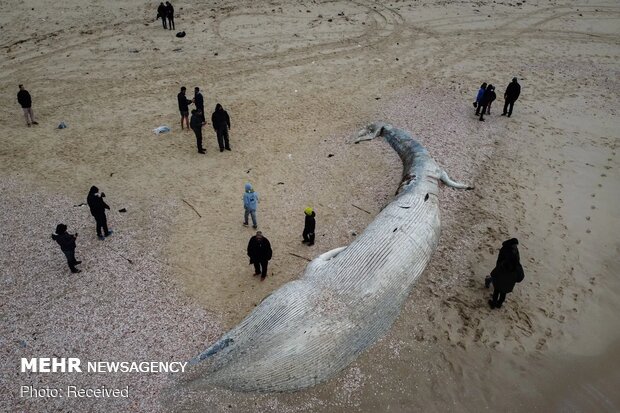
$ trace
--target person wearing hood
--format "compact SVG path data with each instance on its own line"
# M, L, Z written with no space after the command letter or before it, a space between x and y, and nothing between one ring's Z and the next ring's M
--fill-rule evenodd
M488 105L489 105L492 100L495 93L493 92L494 88L493 85L489 84L486 88L485 90L478 106L478 109L476 113L478 113L479 109L480 113L479 121L484 121L483 115L484 115L487 110Z
M477 93L475 100L472 105L477 109L476 111L476 115L480 114L479 113L479 109L478 108L483 95L485 90L487 86L487 82L485 82L481 84L480 88Z
M261 282L267 277L268 262L272 257L272 251L270 243L268 239L262 235L261 231L257 231L255 236L251 237L247 249L247 254L250 258L250 264L254 264L255 270L255 276L261 274Z
M520 257L517 245L519 241L515 238L503 242L502 246L498 255L496 265L490 276L485 278L485 287L489 287L493 283L494 289L492 299L488 301L491 309L501 308L507 294L513 291L514 285L524 280L524 272L520 262Z
M256 215L257 205L259 201L258 193L254 191L252 185L249 183L245 183L245 192L243 197L244 207L244 220L243 225L248 227L248 216L250 215L252 219L253 227L254 229L258 228Z
M302 243L304 243L310 246L314 245L315 235L315 224L316 224L315 220L316 214L312 207L308 207L304 209L305 219L305 223L303 233L302 235L303 239Z
M174 8L172 4L168 1L166 1L165 9L166 15L166 17L168 21L168 26L169 30L173 30L175 29L174 18Z
M163 2L161 2L157 10L157 19L161 18L162 20L163 28L167 30L167 9Z
M202 136L203 116L199 109L195 109L191 111L192 115L190 121L190 128L194 131L196 138L196 142L198 153L202 154L206 154L206 151L202 144Z
M514 104L518 98L520 94L520 89L521 89L516 77L514 77L511 82L507 87L504 96L505 102L503 111L502 116L510 117L512 113Z
M217 139L220 150L221 153L225 150L230 151L229 136L228 131L231 127L230 123L230 119L228 114L226 110L224 110L221 104L217 103L214 111L211 118L212 123L213 127L216 132Z
M87 197L87 201L90 211L96 222L96 230L98 239L103 240L114 232L108 229L105 210L110 208L104 201L105 194L103 192L99 193L99 189L95 186L92 186Z
M78 235L77 233L73 234L69 234L67 231L67 226L63 223L57 225L55 233L52 234L52 239L57 242L65 256L66 256L68 265L72 273L77 273L82 272L75 266L81 263L81 261L77 261L75 257L76 239Z
M200 115L202 116L202 123L204 126L205 122L205 121L204 99L202 94L200 91L199 87L195 87L194 92L194 99L193 99L196 109L196 110L200 111Z
M489 100L486 108L486 112L485 113L489 115L491 114L490 112L492 103L496 100L496 96L495 87L493 86L491 86L491 90L489 96Z

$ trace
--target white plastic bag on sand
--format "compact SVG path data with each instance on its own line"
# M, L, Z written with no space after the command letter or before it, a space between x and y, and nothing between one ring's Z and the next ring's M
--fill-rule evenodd
M171 130L170 127L163 125L154 129L153 130L154 133L158 135L162 133L165 133L170 131Z

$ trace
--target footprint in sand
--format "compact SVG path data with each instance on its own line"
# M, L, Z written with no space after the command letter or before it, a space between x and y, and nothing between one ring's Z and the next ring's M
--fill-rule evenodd
M538 342L536 346L537 351L538 350L541 350L545 345L546 344L546 340L545 338L541 338Z

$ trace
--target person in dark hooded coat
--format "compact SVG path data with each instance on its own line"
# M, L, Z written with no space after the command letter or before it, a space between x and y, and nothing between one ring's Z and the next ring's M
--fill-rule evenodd
M310 206L304 210L305 216L305 223L303 232L302 236L304 237L302 242L310 246L314 245L315 235L315 227L316 223L315 219L316 215L314 210Z
M163 28L167 30L167 11L166 7L163 2L161 2L157 10L157 19L161 18L162 20Z
M478 110L480 111L480 115L479 120L484 121L483 116L487 110L487 108L494 99L495 94L493 85L489 84L486 89L479 103L476 114L478 114Z
M76 239L79 234L69 234L67 231L67 226L64 224L58 224L55 233L51 236L53 240L57 242L65 256L66 256L68 265L72 273L77 273L82 272L75 266L81 263L81 261L77 261L75 257Z
M514 104L520 95L521 88L518 82L516 76L509 85L508 85L504 94L505 103L504 106L502 116L510 117L512 113Z
M229 136L228 131L231 126L230 122L230 118L226 110L224 110L221 104L217 103L214 111L211 118L212 123L213 127L216 132L217 139L220 150L221 153L225 150L230 151Z
M488 287L492 282L494 289L492 299L488 301L491 308L501 308L507 294L513 291L515 284L521 282L524 278L524 272L520 262L520 257L517 245L519 241L515 238L503 242L499 253L496 265L490 276L485 279L485 286Z
M247 254L250 258L250 264L254 264L255 270L255 275L261 275L261 282L267 277L268 262L272 257L272 249L269 240L263 236L261 231L257 231L255 236L251 237L247 249Z
M99 193L99 189L95 186L92 186L87 197L87 202L91 212L96 221L96 230L98 239L103 240L114 232L108 229L105 210L111 208L102 200L105 196L104 192Z

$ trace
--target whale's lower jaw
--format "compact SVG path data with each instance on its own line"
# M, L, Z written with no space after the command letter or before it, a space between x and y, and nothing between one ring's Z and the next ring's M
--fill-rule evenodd
M336 254L327 253L311 262L300 279L286 284L269 296L244 320L193 361L198 363L205 362L207 371L200 381L238 391L292 391L311 386L328 379L348 365L362 352L383 336L394 322L416 279L422 274L438 243L440 224L437 190L437 179L441 171L435 171L436 165L423 148L404 132L390 127L388 139L397 139L396 144L390 142L404 160L416 160L406 172L400 193L352 244ZM433 171L431 176L420 176L428 170ZM423 153L399 153L403 151L419 151Z

